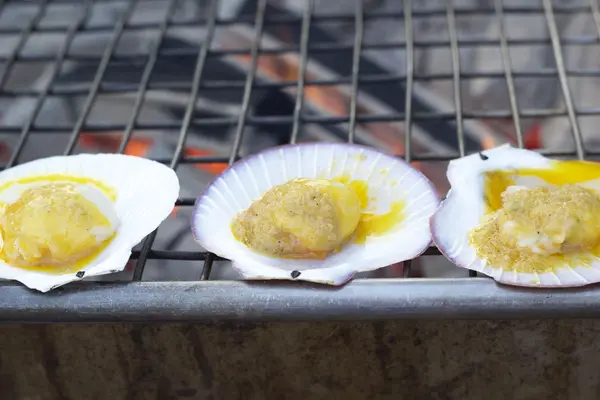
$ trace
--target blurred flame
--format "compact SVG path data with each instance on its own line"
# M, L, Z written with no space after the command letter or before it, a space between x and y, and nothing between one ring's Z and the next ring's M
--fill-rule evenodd
M80 137L80 142L84 147L91 148L96 151L101 151L116 152L122 139L122 134L118 133L111 133L102 135L89 133L82 133ZM153 144L152 138L137 138L135 137L130 140L125 149L124 154L140 157L147 156ZM227 168L227 163L208 163L210 164L195 163L194 167L208 172L217 176ZM216 155L212 151L189 146L184 149L184 156L212 156ZM180 207L175 206L171 212L170 217L176 217ZM2 155L3 143L0 143L0 156Z
M82 133L80 137L80 141L83 146L97 150L116 152L122 139L122 134L118 133L100 134ZM147 156L153 144L153 139L145 137L132 137L125 148L124 154L141 157ZM227 164L219 163L195 163L194 167L211 173L216 175L221 173L227 168ZM216 154L210 150L189 146L184 147L184 156L213 156Z
M542 125L540 121L536 121L533 125L525 134L524 143L525 141L525 147L529 149L538 149L542 148L542 143L541 139L542 135Z
M194 167L205 170L214 174L215 175L219 175L227 169L228 163L210 163L206 164L198 163L193 165ZM215 154L214 152L204 149L193 147L186 147L184 150L184 156L214 156Z
M104 151L116 152L118 149L122 139L122 135L118 133L100 134L86 133L82 133L80 137L80 143L85 147L100 149ZM143 157L147 155L153 143L152 139L148 138L131 138L125 149L124 154L141 157Z
M496 141L492 136L487 136L487 135L481 138L481 146L483 150L487 150L493 148L497 146Z

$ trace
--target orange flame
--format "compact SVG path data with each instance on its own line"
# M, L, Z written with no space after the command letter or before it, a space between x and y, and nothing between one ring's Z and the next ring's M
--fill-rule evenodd
M227 168L228 164L226 163L212 163L206 164L198 163L193 165L199 169L205 170L214 174L217 175L223 172ZM216 154L208 150L198 148L194 147L186 147L184 150L184 156L213 156Z

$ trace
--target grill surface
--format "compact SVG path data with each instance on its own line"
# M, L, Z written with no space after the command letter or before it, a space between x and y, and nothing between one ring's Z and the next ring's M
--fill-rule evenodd
M553 5L551 0L512 5L498 0L479 7L453 5L451 0L426 8L417 8L408 0L398 3L397 11L378 11L373 2L348 1L350 12L316 13L314 0L297 3L298 13L287 12L282 2L193 1L53 1L1 2L0 38L9 50L0 53L0 96L5 111L0 126L0 136L6 144L5 168L41 156L105 150L98 140L111 134L115 151L126 152L143 137L152 139L151 149L143 154L175 168L187 187L177 204L183 216L188 216L196 196L216 172L205 174L211 168L221 168L250 153L272 145L323 138L314 132L326 131L324 138L372 144L368 128L377 124L402 125L397 140L403 159L443 170L447 161L486 147L472 122L510 120L511 141L523 148L527 139L523 127L527 121L558 117L568 120L573 144L543 151L546 155L584 159L600 156L598 149L587 149L580 118L600 116L600 108L578 106L571 93L570 78L600 78L600 69L572 68L563 55L570 46L597 46L600 42L600 12L596 1ZM408 261L392 279L363 278L337 289L294 283L248 283L218 278L218 258L197 248L175 249L166 243L190 238L187 218L178 228L168 221L132 252L133 269L100 282L79 282L43 295L15 283L3 283L0 299L0 317L5 321L170 320L215 318L290 319L349 318L587 316L600 314L600 292L594 288L560 291L505 288L470 271L469 277L452 279L420 278ZM465 103L464 83L479 79L501 79L507 102L504 106L479 109ZM520 107L519 84L545 78L557 80L561 106ZM309 90L340 86L347 94L346 110L336 115L321 113L305 100ZM513 70L512 50L525 46L549 46L554 59L554 68ZM460 60L461 49L483 47L497 48L503 69L494 71L475 71ZM513 38L507 31L504 20L512 15L542 18L548 35L538 38ZM415 86L442 80L451 85L451 109L426 107ZM415 64L422 51L449 48L451 71L426 73L416 71ZM479 17L502 20L497 38L460 36L457 25ZM594 35L560 37L557 20L574 15L589 15L596 31ZM379 72L362 55L379 50L402 50L404 63L394 71ZM325 54L348 54L350 62L332 77L309 76L310 59L326 64ZM295 69L281 74L291 79L268 79L260 75L265 57L296 56ZM403 40L381 42L364 39L367 25L397 20ZM352 40L312 41L322 25L339 24L350 28ZM414 26L429 21L444 21L448 38L419 38ZM361 98L368 95L384 102L386 94L396 102L390 112L377 114L361 107ZM185 279L159 278L145 267L153 262L163 262L158 269L188 268L191 272ZM280 26L295 27L288 44L268 45L266 35L274 36ZM76 44L95 35L104 39L105 46L98 51L75 51ZM110 109L97 118L96 106L116 99L129 101L127 111ZM436 148L414 143L415 130L428 131L440 145ZM160 7L162 18L135 18L143 7ZM18 75L24 71L44 67L36 84ZM170 107L168 117L153 117L152 101ZM213 143L210 153L188 151L189 143ZM64 24L54 23L54 17L67 10L72 13ZM56 117L48 104L60 104L67 117ZM147 46L139 46L137 33L151 37ZM187 45L171 45L175 37L185 37ZM430 248L422 257L440 256L436 248ZM285 113L276 109L287 101L291 104ZM209 104L223 97L227 107ZM163 230L169 234L157 246ZM175 100L165 100L165 93L173 95ZM196 181L195 174L208 176Z

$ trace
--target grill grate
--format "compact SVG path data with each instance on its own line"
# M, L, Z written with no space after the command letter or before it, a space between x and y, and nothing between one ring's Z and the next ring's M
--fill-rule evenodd
M557 5L548 0L513 6L497 0L482 8L454 6L451 0L435 8L417 8L408 0L396 11L376 11L370 2L351 2L354 12L316 13L314 0L301 1L301 12L289 13L281 2L262 0L247 3L207 1L197 6L196 12L182 18L180 11L196 2L172 0L165 3L139 0L49 1L1 2L2 14L25 10L28 23L12 24L0 17L0 40L12 40L15 44L9 52L0 54L0 97L12 103L23 101L31 103L28 115L20 124L0 123L0 136L6 139L12 150L3 162L6 168L25 161L24 150L41 135L59 135L66 138L63 155L80 151L84 133L99 136L120 131L117 151L124 152L140 132L178 132L172 154L150 157L175 169L185 165L230 164L241 157L245 134L250 130L282 128L289 133L285 140L291 144L303 139L304 127L342 130L348 142L360 141L358 127L377 123L402 124L405 135L396 137L403 154L397 154L410 162L442 163L477 150L481 144L469 136L466 121L509 120L514 128L514 143L522 147L526 144L523 120L567 117L575 146L570 149L540 150L547 155L581 158L600 156L600 150L586 149L579 118L600 116L600 108L576 106L569 82L571 78L600 78L600 68L573 68L565 59L565 49L571 46L597 46L600 42L600 12L597 2ZM209 281L213 264L219 258L201 251L180 251L155 249L155 231L133 252L132 259L136 260L132 280L142 280L147 260L192 261L203 264L196 279ZM549 78L558 80L564 107L520 108L516 80ZM480 109L464 106L463 82L478 79L503 79L507 96L506 108ZM143 122L141 118L149 93L172 92L186 98L179 116L169 121ZM309 88L345 87L348 92L347 108L341 115L326 115L310 110L305 100ZM364 87L393 85L402 86L396 110L385 114L366 113L360 106ZM133 104L125 124L89 120L100 97L129 95ZM186 150L192 131L229 130L228 150L209 155L189 155ZM555 67L535 70L515 70L511 54L514 47L551 46ZM415 150L414 126L433 122L449 129L455 137L443 151ZM416 85L450 80L454 107L450 109L424 108L414 94ZM500 53L502 69L497 71L474 71L462 68L461 48L495 47ZM545 19L546 37L514 38L507 34L506 17L515 15L538 16ZM309 61L336 52L351 54L349 74L340 73L330 78L309 74ZM290 56L299 59L293 79L268 80L260 77L261 61L265 56ZM252 113L257 93L292 90L292 113ZM240 91L241 99L232 115L198 112L199 99L228 91ZM501 21L497 38L459 36L457 24L472 16L494 18ZM403 50L405 63L401 71L372 72L364 58L369 51ZM560 37L556 19L580 14L593 16L596 32L594 36ZM450 49L451 72L422 73L414 65L420 53L432 49ZM39 117L49 99L77 105L73 124L38 122ZM366 24L397 20L403 24L403 39L386 42L365 40ZM47 64L46 82L39 87L10 87L11 77L21 66ZM353 41L313 42L315 25L351 24ZM182 60L194 60L190 79L153 79L162 61L176 63ZM245 60L238 80L222 79L209 66L211 62L233 57ZM419 38L415 33L415 23L434 19L446 21L448 39ZM176 47L166 45L173 30L203 28L203 40L196 45ZM108 39L101 55L73 51L73 44L84 35L103 35ZM265 34L279 26L295 27L299 39L279 46L264 45ZM241 26L250 31L242 48L230 48L217 41L220 31L235 30ZM140 51L118 51L125 36L143 32L154 36L147 49ZM44 23L53 8L65 6L77 9L77 17L64 26ZM26 51L32 37L61 35L61 44L50 51L34 52ZM141 8L158 3L164 4L161 20L133 22L132 18ZM138 66L139 78L106 82L115 65ZM66 66L85 65L91 71L91 80L82 83L65 80ZM113 5L117 11L109 22L93 22L98 10ZM181 208L191 208L195 200L190 196L183 196L176 204ZM234 8L234 3L239 3L233 16L221 16L223 8ZM403 277L413 277L410 261L403 268ZM432 247L423 257L440 254Z

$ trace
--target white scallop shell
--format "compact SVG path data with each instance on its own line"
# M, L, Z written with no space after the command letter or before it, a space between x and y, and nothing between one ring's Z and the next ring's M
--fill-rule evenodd
M489 276L502 283L519 286L536 287L563 287L580 286L600 282L600 262L593 262L591 267L579 266L557 269L553 272L541 273L523 273L495 267L487 264L477 257L475 249L469 245L468 232L479 224L485 211L483 172L493 170L503 170L523 168L551 168L552 160L533 151L515 148L508 145L503 145L493 149L451 161L446 175L452 187L431 220L431 228L434 242L443 254L457 266L477 271ZM531 177L517 177L514 182L519 186L534 187L548 184L539 178ZM591 181L582 185L592 189L598 189L598 181Z
M19 281L30 288L45 292L69 282L93 276L102 275L123 270L131 254L131 249L156 228L172 211L179 192L179 182L177 176L173 170L159 163L138 157L114 154L82 154L70 156L59 156L36 160L11 168L0 173L0 184L23 178L55 174L62 174L95 179L114 189L117 193L116 200L113 204L103 193L89 185L79 185L82 194L94 202L114 224L118 224L116 237L97 257L81 270L85 273L79 277L74 273L57 275L22 269L14 267L0 261L0 278ZM0 192L0 200L10 202L18 199L19 193L30 185L16 185Z
M429 219L439 203L438 197L430 182L418 171L399 159L362 146L334 143L311 143L274 148L240 161L219 176L196 201L192 224L195 240L207 250L232 261L233 265L247 279L292 279L336 285L340 285L349 280L357 272L373 270L418 256L431 244ZM375 214L388 212L390 203L405 199L407 216L394 231L377 238L369 238L365 244L348 244L338 253L323 260L293 260L272 258L255 253L233 237L229 226L237 213L246 209L269 189L295 178L333 178L347 173L352 179L365 180L369 185L369 195L377 198L373 202Z

